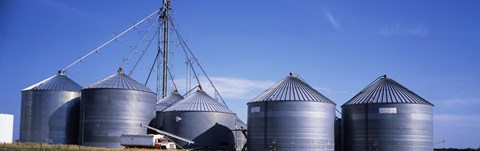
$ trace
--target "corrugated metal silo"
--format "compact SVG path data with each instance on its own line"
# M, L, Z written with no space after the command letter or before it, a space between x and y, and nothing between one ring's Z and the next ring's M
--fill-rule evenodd
M233 150L235 145L235 138L233 132L235 128L236 114L215 100L203 91L199 90L183 100L164 110L163 114L163 130L188 139L193 140L196 144L187 144L181 141L177 141L183 148L198 148L218 150Z
M433 116L432 114L433 106L434 105L424 99L393 80L384 76L382 76L369 85L342 106L342 126L344 150L353 151L381 150L398 151L433 151Z
M80 91L82 87L60 72L60 73L22 90L22 95L20 127L20 141L25 142L44 143L67 144L77 144L78 129L79 101Z
M140 127L140 123L147 124L154 118L155 111L156 95L150 89L125 75L120 70L119 73L114 74L87 87L81 90L82 93L80 107L80 132L79 141L82 145L99 147L116 148L123 148L120 144L120 136L123 134L146 134L147 130L144 128Z
M178 91L174 91L168 95L164 98L163 99L159 98L159 100L156 105L156 111L162 111L176 103L184 99L183 96L178 93Z
M247 126L242 120L237 117L235 124L235 138L236 150L238 151L242 151L247 149L246 142L247 144L246 132L247 134Z
M291 74L271 87L248 103L248 150L334 150L334 132L335 110L335 103L330 100L311 87L298 77Z
M163 111L164 110L169 107L180 101L184 99L183 96L178 93L178 91L174 90L173 92L168 95L164 98L162 99L159 95L159 100L156 105L156 115L153 121L153 122L149 125L158 129L163 129L163 121L162 117ZM149 131L149 133L153 133L155 132Z
M342 137L341 128L341 119L339 118L335 118L335 124L334 122L335 130L335 151L342 151L342 140L341 135Z

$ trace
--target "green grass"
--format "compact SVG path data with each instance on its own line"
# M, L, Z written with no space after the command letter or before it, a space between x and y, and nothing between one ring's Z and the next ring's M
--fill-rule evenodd
M0 144L0 151L26 151L24 150L33 151L150 151L154 149L116 149L104 148L90 147L78 145L65 145L49 144L45 144L25 143L15 143L17 142L10 144Z

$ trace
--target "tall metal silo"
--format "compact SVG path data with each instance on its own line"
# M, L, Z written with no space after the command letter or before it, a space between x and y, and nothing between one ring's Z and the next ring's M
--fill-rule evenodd
M248 134L247 138L248 150L334 150L334 132L335 110L335 103L324 96L310 86L298 77L291 74L286 77L258 96L248 103Z
M140 128L140 123L147 124L154 118L156 101L156 94L144 85L125 75L120 69L119 72L114 74L87 87L81 90L80 117L80 132L79 141L81 145L112 148L123 148L120 144L120 136L123 134L146 134L147 130L141 127Z
M69 78L60 71L58 74L44 80L21 91L22 97L21 108L20 131L20 141L24 142L43 143L68 144L76 144L78 135L78 115L79 101L81 86Z
M374 150L405 151L433 151L433 117L432 112L433 108L433 104L427 101L413 92L386 76L381 76L365 88L342 106L342 126L344 151L367 151Z
M341 125L341 119L339 118L335 118L335 124L334 122L335 130L335 151L342 151L342 139L341 137L342 135L341 128L342 130Z
M236 115L226 107L215 100L202 90L198 90L193 94L172 106L164 110L162 116L164 122L163 130L193 141L196 143L194 144L188 144L181 141L177 141L183 148L195 148L219 150L233 150L235 146L235 138L233 132L235 128Z

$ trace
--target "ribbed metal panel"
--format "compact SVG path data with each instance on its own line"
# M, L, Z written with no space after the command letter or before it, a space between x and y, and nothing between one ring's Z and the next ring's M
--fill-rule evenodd
M299 78L295 76L288 76L255 98L251 102L276 101L309 101L320 102L336 104L330 100L311 87Z
M49 136L53 144L78 144L78 131L79 117L80 97L76 97L76 98L65 103L54 112L51 116L48 122L49 124Z
M429 151L433 150L433 104L432 104L391 79L384 77L378 79L368 86L348 102L342 106L342 129L343 149L350 151L386 150L393 151L404 151L408 150L423 151Z
M342 151L342 131L341 133L342 128L341 123L341 119L339 118L335 118L335 124L334 122L335 130L335 151Z
M214 112L229 113L234 114L233 112L217 101L201 90L197 90L194 94L190 96L170 107L164 110L164 112L173 111L189 111L208 112Z
M156 111L162 111L178 102L184 99L178 92L173 92L164 98L159 100L156 105Z
M79 140L82 145L99 147L116 148L124 148L120 144L120 136L123 134L146 134L147 130L144 128L140 127L140 123L145 124L149 124L154 117L156 101L156 94L150 91L146 88L134 80L120 73L119 73L98 82L87 88L82 89L80 120L80 127Z
M58 74L31 86L25 89L21 92L22 96L21 108L20 131L20 141L25 142L44 143L67 144L77 144L78 120L78 113L79 104L78 104L80 93L77 91L81 89L81 86L62 74Z
M190 96L161 112L162 113L157 112L156 120L164 120L156 123L162 123L161 128L166 131L174 134L194 141L196 143L189 145L181 141L177 141L183 148L195 148L219 150L233 150L235 147L235 136L232 130L235 130L236 115L227 108L215 100L203 91L199 90Z
M270 150L274 149L279 150L334 150L334 121L335 115L334 110L335 106L329 103L311 102L297 102L293 101L285 102L270 102L252 103L248 104L249 111L248 116L248 129L247 142L249 150ZM253 111L255 107L260 109L258 112Z
M142 84L134 80L126 75L122 73L116 73L104 79L94 83L86 87L85 89L94 89L98 88L107 89L107 88L114 89L118 89L135 90L139 91L152 92L149 88Z
M403 86L392 79L382 76L364 89L355 96L350 100L343 105L365 104L368 103L370 104L375 103L396 103L419 104L424 104L433 106L433 104L427 101L413 92Z
M433 107L429 105L419 104L364 104L362 105L351 105L342 107L342 120L343 146L345 151L364 151L377 150L400 151L433 151ZM395 108L397 113L380 113L380 108Z
M237 150L238 151L246 150L247 146L246 148L247 139L245 133L246 135L246 130L245 132L241 130L245 130L247 129L247 125L240 119L238 117L236 118L235 127L236 131L234 132L235 136L236 151Z
M239 118L237 116L235 124L237 130L238 129L247 129L247 125Z
M248 150L327 150L333 151L335 142L334 137L335 104L312 88L302 80L294 76L288 76L248 103L248 134L247 138Z

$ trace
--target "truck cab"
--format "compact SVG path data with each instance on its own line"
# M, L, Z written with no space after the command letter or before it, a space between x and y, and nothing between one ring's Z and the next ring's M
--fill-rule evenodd
M175 143L169 141L168 139L164 138L159 138L155 140L155 149L176 149L176 147Z

